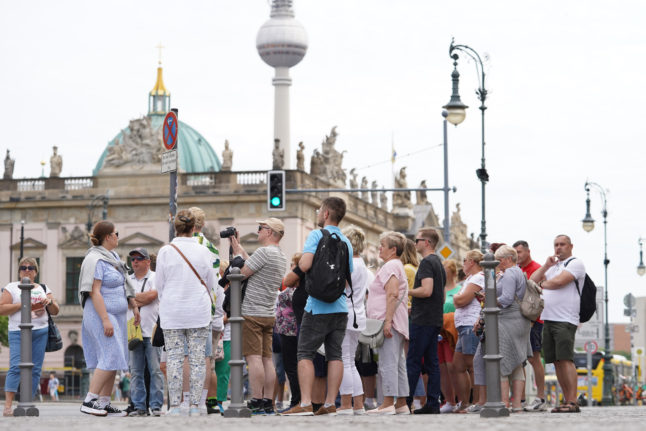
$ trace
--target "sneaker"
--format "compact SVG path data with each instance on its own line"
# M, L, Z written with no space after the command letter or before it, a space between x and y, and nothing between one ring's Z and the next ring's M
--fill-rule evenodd
M312 416L314 415L312 405L310 404L307 406L303 407L299 404L286 411L280 415L289 416Z
M455 407L456 406L449 404L451 403L445 402L440 408L440 413L451 413L454 411Z
M396 409L393 404L391 406L383 408L378 408L371 410L367 411L368 416L369 415L395 415L396 413Z
M127 414L127 416L132 417L143 417L147 416L147 412L145 410L141 410L137 409L138 410L134 410Z
M524 410L528 412L534 412L545 411L546 409L546 401L540 398L535 398L531 403L524 407Z
M80 411L87 414L98 416L107 416L108 413L105 408L101 408L98 403L98 399L93 399L84 403L83 401Z
M152 416L156 417L160 417L162 414L162 413L161 409L157 408L151 410L152 412Z
M315 416L319 415L323 415L336 416L337 412L335 404L327 407L325 407L325 405L319 408L314 414Z
M202 412L200 408L196 406L191 406L189 410L189 416L193 417L197 417L202 415Z
M206 406L207 414L208 415L213 414L217 414L221 413L220 408L219 410L217 403L214 407L208 405Z
M343 416L344 415L354 415L354 411L352 408L348 408L346 409L339 409L336 411L337 415Z
M123 411L117 408L112 406L111 404L107 404L104 408L107 412L107 416L116 417L121 417L126 416L126 415L125 411ZM144 412L144 416L146 416L148 412Z
M440 414L440 408L438 407L433 407L429 404L425 404L422 408L414 410L413 414L417 415L418 414Z
M166 416L176 416L174 417L180 416L184 416L182 408L178 406L174 406L176 407L171 407L166 414Z
M464 409L462 409L462 403L461 401L454 405L453 408L452 412L454 413L463 412Z
M361 415L365 415L366 413L366 412L365 408L360 408L362 409L357 409L353 410L353 414L358 416Z
M251 409L252 415L266 415L263 402L261 399L253 399L253 398L247 402L247 408Z
M263 398L262 403L263 408L266 415L275 415L276 413L272 400Z
M411 414L410 408L406 405L403 406L395 409L395 413L396 415L403 414Z
M468 413L480 413L480 412L483 408L484 407L478 404L474 404L470 406L466 409L467 414Z
M125 410L123 411L127 414L125 415L130 415L130 413L136 410L132 404L129 404Z

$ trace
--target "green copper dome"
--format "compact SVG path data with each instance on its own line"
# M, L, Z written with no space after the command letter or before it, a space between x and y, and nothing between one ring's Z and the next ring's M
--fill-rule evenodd
M218 172L221 168L221 162L213 149L206 139L198 132L186 123L179 121L179 133L177 146L179 153L179 170L188 173L211 172ZM130 128L126 127L109 142L98 161L93 171L93 175L97 175L103 166L111 147L118 142L123 142L124 138L124 134L130 134ZM161 130L164 116L155 114L150 115L152 130L157 131Z

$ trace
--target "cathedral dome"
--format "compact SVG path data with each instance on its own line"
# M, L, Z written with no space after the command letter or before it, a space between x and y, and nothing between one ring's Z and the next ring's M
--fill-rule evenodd
M155 172L159 172L161 168L161 155L165 150L162 143L162 127L164 118L170 107L170 92L163 86L162 71L161 65L158 69L157 80L155 86L149 94L149 114L139 119L134 119L109 142L99 159L93 171L93 175L111 172L122 173L122 170ZM179 171L187 173L212 172L218 172L221 168L220 160L211 146L202 135L186 123L180 121L177 145L179 160Z

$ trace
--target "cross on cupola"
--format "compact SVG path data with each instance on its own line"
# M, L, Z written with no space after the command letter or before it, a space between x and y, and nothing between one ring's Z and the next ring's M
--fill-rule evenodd
M156 47L159 51L159 55L157 73L157 79L154 87L149 94L149 100L148 115L164 115L170 111L170 92L165 88L163 80L162 57L162 50L164 47L161 43Z

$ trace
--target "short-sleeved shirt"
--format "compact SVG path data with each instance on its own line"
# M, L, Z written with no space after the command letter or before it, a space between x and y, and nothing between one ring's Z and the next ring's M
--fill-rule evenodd
M304 311L315 314L347 313L348 309L345 295L341 295L335 302L329 303L309 296ZM307 237L303 251L303 253L308 253L315 254L318 244L322 237L321 230L313 230ZM353 252L352 246L350 242L342 233L338 226L329 225L324 227L328 232L337 234L346 244L348 248L348 254L350 269L351 273L353 270L353 264L352 260Z
M475 324L479 317L481 309L480 302L474 297L468 304L462 307L456 307L454 318L456 328L462 326L472 326ZM469 284L474 284L478 286L482 289L484 288L484 272L480 272L474 275L470 275L463 283L459 294L462 294L463 292Z
M433 281L433 288L431 296L425 298L413 297L411 309L411 322L420 326L430 326L443 327L444 288L446 281L446 273L439 257L434 254L430 254L421 261L415 277L414 288L419 288L422 284L422 280L430 277Z
M31 303L33 304L37 303L46 298L47 294L52 293L47 286L43 287L43 285L35 284L35 286L31 291ZM22 291L18 286L22 283L20 282L12 282L5 286L3 290L5 290L11 294L12 298L12 304L20 304ZM40 329L48 327L48 316L46 312L37 317L33 311L31 317L34 330ZM18 311L10 315L9 318L8 331L20 331L21 315L21 310Z
M453 296L457 294L461 289L462 288L462 284L458 284L457 286L452 289L446 292L446 297L443 310L445 314L455 312L455 307L453 301Z
M271 245L259 248L246 260L245 265L254 273L249 277L241 311L243 316L268 317L275 317L275 306L277 297L287 265L287 260L281 249L276 245Z
M155 298L152 302L139 308L140 313L142 333L143 337L151 337L153 328L156 323L159 313L159 298ZM134 273L129 276L133 281L136 289L135 294L144 292L148 292L152 290L156 290L154 279L155 273L149 270L147 274L143 278L137 279ZM129 308L127 314L127 320L131 319L134 315L133 311Z
M368 289L368 299L366 304L367 314L368 318L383 320L386 316L386 305L387 297L385 287L390 278L394 276L398 282L398 298L408 295L408 285L406 276L402 262L398 259L393 259L388 261L380 268ZM409 338L409 334L408 313L406 305L406 297L398 304L393 317L392 324L393 328L407 339Z
M568 322L574 325L579 325L580 299L574 280L559 289L543 289L544 307L541 317L545 320L560 322ZM546 271L544 279L549 280L559 275L562 271L566 271L572 274L578 281L580 290L583 286L586 272L583 262L579 259L572 257L564 261L560 261Z

